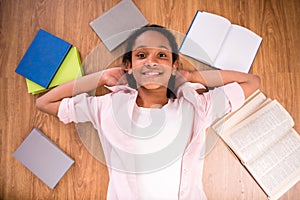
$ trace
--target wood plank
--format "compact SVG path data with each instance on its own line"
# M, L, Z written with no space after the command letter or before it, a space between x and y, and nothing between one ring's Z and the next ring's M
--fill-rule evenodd
M38 29L42 28L68 41L78 48L83 61L94 48L102 43L89 26L91 21L118 3L119 0L86 1L80 0L73 1L63 0L1 0L0 5L0 93L0 167L1 171L0 180L0 199L105 199L108 181L108 175L106 167L90 155L81 142L73 124L65 125L56 118L40 112L35 107L36 96L28 95L24 78L13 72L29 45ZM187 0L132 0L151 23L160 24L181 34L185 34L196 11L201 10L222 15L234 23L247 27L263 37L263 41L252 68L251 72L260 75L262 82L261 89L267 96L277 99L291 114L295 121L295 129L300 133L300 64L299 60L300 50L300 20L300 0L278 0L274 1L266 0L203 0L199 1ZM206 158L203 182L208 199L266 199L265 195L248 173L230 153L220 140L213 150ZM50 189L11 156L12 154L25 138L33 127L38 127L61 148L75 160L75 164L62 179L54 190ZM281 198L284 199L294 199L300 196L300 185L299 183Z

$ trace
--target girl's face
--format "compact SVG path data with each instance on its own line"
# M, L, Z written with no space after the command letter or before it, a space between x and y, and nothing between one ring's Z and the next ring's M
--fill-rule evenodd
M165 36L158 32L149 30L145 32L138 36L134 44L132 52L132 60L131 67L130 71L132 71L133 75L136 80L138 88L141 87L148 89L157 89L163 87L167 87L170 77L172 73L176 68L175 64L172 64L172 52L171 47L168 40Z

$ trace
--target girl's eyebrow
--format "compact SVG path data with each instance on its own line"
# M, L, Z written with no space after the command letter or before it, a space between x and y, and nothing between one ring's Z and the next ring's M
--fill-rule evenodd
M170 50L167 46L161 45L157 47L148 47L145 45L139 45L141 46L137 46L134 50L133 48L133 51L140 49L145 49L149 48L149 49L151 48L154 49L152 48L157 49L164 49L170 51Z

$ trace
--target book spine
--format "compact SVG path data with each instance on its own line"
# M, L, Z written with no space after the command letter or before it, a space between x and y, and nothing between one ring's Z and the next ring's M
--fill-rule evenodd
M49 80L47 86L44 88L49 88L50 84L59 68L61 65L63 61L67 55L70 50L72 46L70 43L69 46L66 50L64 55L65 56L60 59L62 60L60 60L58 65L59 67L57 67L57 68L51 79Z
M190 30L198 14L199 13L202 11L198 10L194 16L194 17L187 31L181 44L179 48L179 53L183 45Z

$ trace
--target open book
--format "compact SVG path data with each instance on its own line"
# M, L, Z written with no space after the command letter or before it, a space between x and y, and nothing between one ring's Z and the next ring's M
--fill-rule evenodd
M243 107L236 111L225 116L214 123L211 127L222 139L238 158L254 178L270 199L277 199L281 196L300 180L300 136L293 128L294 122L289 113L275 100L271 100L258 90L251 96L247 99Z
M198 11L197 12L181 45L179 52L216 68L220 69L233 70L248 73L261 43L262 38L253 32L241 26L231 24L229 20L223 17L214 14Z

